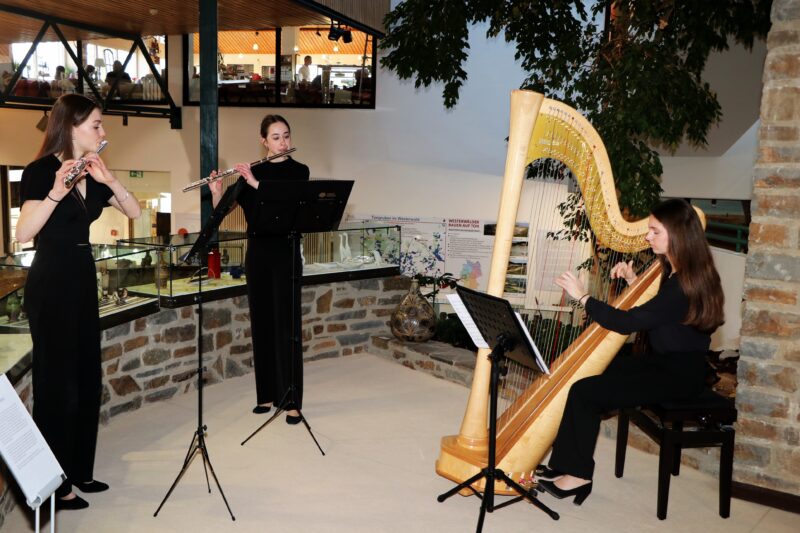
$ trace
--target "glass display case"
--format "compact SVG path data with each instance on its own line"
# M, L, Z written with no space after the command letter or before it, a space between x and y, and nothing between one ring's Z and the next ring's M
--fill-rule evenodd
M159 301L161 307L173 308L196 303L201 295L204 302L245 294L244 260L246 247L246 234L242 232L220 231L214 241L206 249L212 250L207 257L189 256L200 234L196 233L141 238L118 241L120 247L142 247L149 250L149 276L143 277L127 286L128 295L155 298Z
M204 302L246 294L246 276L243 268L248 240L244 232L220 231L215 241L207 249L215 250L206 257L188 257L200 233L119 241L121 246L138 246L148 248L153 267L151 277L143 277L140 283L125 283L128 293L133 296L158 298L161 306L172 308L196 303L201 296ZM314 284L395 275L399 273L400 227L364 223L344 224L336 231L304 234L301 245L303 268L303 284ZM212 276L207 275L206 268L212 272Z
M121 245L93 245L92 250L97 272L97 296L102 329L149 314L159 309L157 298L129 294L127 286L153 277L146 266L142 266L143 260L150 252L147 248ZM27 317L24 311L24 288L28 273L35 256L35 251L27 251L8 255L0 259L0 372L6 372L26 355L32 348Z
M302 244L303 274L304 284L320 283L332 281L399 275L401 233L400 226L390 226L367 222L343 223L337 231L304 234Z

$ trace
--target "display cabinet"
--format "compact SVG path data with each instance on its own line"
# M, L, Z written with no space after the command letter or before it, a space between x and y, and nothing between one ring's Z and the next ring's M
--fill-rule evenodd
M154 277L144 258L149 254L148 249L139 246L111 245L93 245L92 250L97 272L97 293L101 330L152 313L158 309L158 298L130 294L126 287ZM24 310L24 288L28 273L35 256L35 251L27 251L0 258L0 371L6 372L25 356L32 348L27 317Z
M201 297L203 301L211 301L245 294L244 258L246 249L246 234L241 232L219 231L216 239L205 248L218 255L216 260L190 254L200 234L194 233L142 238L119 241L119 246L128 247L142 247L149 250L149 263L152 268L149 276L127 286L128 293L133 296L156 298L162 307L173 308L196 303ZM209 260L212 266L209 270Z
M302 243L303 271L304 284L320 283L365 278L389 276L399 274L401 233L400 226L390 226L367 222L351 222L340 225L337 231L304 234Z

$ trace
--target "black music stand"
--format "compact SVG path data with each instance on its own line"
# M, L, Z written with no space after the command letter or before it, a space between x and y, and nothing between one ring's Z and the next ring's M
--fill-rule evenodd
M482 500L477 528L478 533L482 531L485 514L525 499L556 520L560 519L559 515L537 499L535 490L527 490L513 480L500 469L496 468L496 436L497 400L500 376L507 373L506 359L511 359L526 367L543 371L543 363L539 358L529 336L507 300L458 286L457 291L469 315L485 340L493 348L489 357L491 364L489 428L489 444L487 466L478 473L437 497L437 501L442 502L464 489L469 489ZM503 481L519 495L499 505L494 505L495 481ZM481 479L485 479L485 488L482 496L472 485Z
M235 518L212 466L205 441L205 434L207 427L203 422L203 398L204 376L202 330L203 326L202 295L202 270L207 268L202 266L203 261L207 256L208 248L216 234L216 230L219 224L232 206L245 179L241 178L237 183L229 187L221 200L199 234L190 251L179 258L180 262L191 264L199 262L197 299L198 307L198 335L197 339L198 359L197 373L198 379L198 419L197 426L181 469L167 493L154 514L156 517L184 474L198 451L201 453L209 493L211 493L208 471L210 470L213 477L231 517L235 522Z
M301 309L300 300L302 276L302 266L297 256L302 233L331 231L337 228L342 218L354 181L322 180L300 181L279 180L265 180L259 182L259 191L263 187L267 193L259 198L261 203L257 220L252 229L256 235L288 235L287 244L291 248L292 262L291 290L292 295L290 335L292 335L290 361L290 384L282 399L274 403L276 412L241 442L242 446L262 429L278 417L289 406L298 411L302 422L323 456L325 455L297 401L295 367L296 359L302 357L302 352L297 353L297 347L301 340L297 335Z

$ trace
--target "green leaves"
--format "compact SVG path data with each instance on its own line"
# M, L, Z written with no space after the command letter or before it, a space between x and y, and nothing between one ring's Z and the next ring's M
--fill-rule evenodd
M380 45L387 53L381 64L403 79L415 78L416 88L442 82L444 106L454 107L467 74L462 67L467 56L470 25L488 21L487 37L503 36L506 41L515 43L515 56L529 74L522 87L539 91L577 108L596 127L606 145L620 194L620 207L635 219L645 215L658 200L661 189L658 180L663 172L655 146L673 150L683 142L704 146L709 128L723 116L713 88L701 78L710 52L725 49L735 40L749 47L755 38L764 38L768 32L771 0L635 0L587 3L578 0L404 0L386 18L387 36Z

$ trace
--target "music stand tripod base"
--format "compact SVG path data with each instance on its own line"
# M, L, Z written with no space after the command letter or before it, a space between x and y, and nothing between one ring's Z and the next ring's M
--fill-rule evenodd
M471 491L482 499L477 527L478 533L482 531L485 514L520 501L525 500L537 507L554 520L558 520L560 515L538 500L535 489L526 490L496 466L497 408L500 376L505 375L507 358L512 358L524 365L533 368L536 363L532 347L528 346L525 335L519 331L520 326L510 305L506 300L458 286L457 291L463 303L484 339L495 345L489 357L491 364L489 430L489 443L487 461L487 466L478 473L437 497L438 502L443 502L452 496L466 489ZM499 505L494 504L495 482L503 482L520 495ZM485 479L483 495L472 486L482 479Z
M198 355L198 365L196 371L198 382L198 416L197 427L182 465L181 469L155 512L153 516L156 517L174 490L199 450L201 454L208 491L211 494L210 480L208 475L209 469L232 520L236 521L234 516L211 463L205 440L205 434L207 427L203 422L203 393L204 387L203 340L202 271L204 267L201 267L199 272L198 287L196 299L198 303L197 351ZM204 251L209 244L217 225L222 218L221 211L229 208L220 204L217 208L217 215L210 218L201 232L189 253L182 260L187 261L194 256L205 257Z

